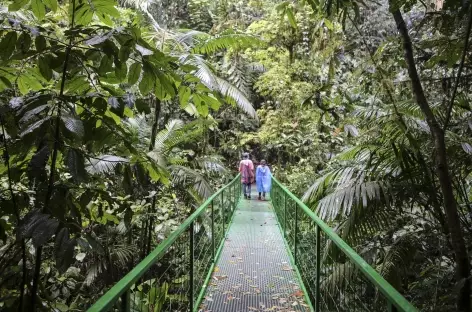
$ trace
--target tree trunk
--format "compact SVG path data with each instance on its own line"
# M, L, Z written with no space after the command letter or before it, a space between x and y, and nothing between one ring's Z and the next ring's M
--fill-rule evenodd
M452 247L455 254L456 266L456 275L457 283L461 285L459 294L457 300L457 310L463 312L470 312L471 307L470 300L470 292L471 290L469 261L458 212L453 190L452 182L448 166L446 150L445 135L430 107L424 93L421 82L418 75L414 58L412 45L405 22L399 9L393 11L393 16L403 41L403 47L405 55L405 60L408 66L408 72L411 80L413 92L417 103L422 111L430 128L434 144L434 152L435 170L438 176L441 189L443 196L443 203L451 240Z

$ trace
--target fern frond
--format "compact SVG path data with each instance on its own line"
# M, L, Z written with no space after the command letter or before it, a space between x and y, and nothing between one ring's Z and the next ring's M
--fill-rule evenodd
M217 36L205 36L200 33L198 37L194 37L197 41L190 51L197 54L212 54L216 52L228 49L244 49L246 48L262 46L265 43L260 39L251 35L236 33L233 31L227 31Z
M171 119L166 125L166 129L163 130L158 133L156 137L154 148L157 150L162 150L164 149L166 145L171 146L175 145L172 140L177 136L177 131L181 129L184 125L184 121L176 119Z

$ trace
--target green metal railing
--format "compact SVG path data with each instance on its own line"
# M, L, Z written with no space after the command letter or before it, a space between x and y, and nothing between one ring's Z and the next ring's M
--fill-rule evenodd
M291 254L292 261L303 284L305 295L310 301L312 308L315 312L370 311L408 312L417 310L376 271L365 261L310 209L273 177L273 186L271 192L271 200L288 248Z
M241 194L240 176L239 175L209 198L166 239L160 244L142 261L97 301L88 311L147 311L151 312L172 311L196 311L201 301L219 255L224 243L227 230Z

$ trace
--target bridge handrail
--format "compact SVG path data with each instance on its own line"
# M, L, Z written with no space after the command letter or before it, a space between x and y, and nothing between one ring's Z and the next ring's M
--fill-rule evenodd
M192 223L198 218L213 201L218 196L229 187L235 185L240 185L236 182L241 178L239 173L233 180L221 188L211 196L194 212L175 230L135 267L120 280L111 288L94 304L87 310L88 312L107 311L113 307L118 301L130 288L134 284L145 274L150 267L156 263L169 248L179 237L183 232L189 228ZM241 189L238 186L238 197Z
M418 310L409 302L389 283L357 253L333 231L333 229L324 222L309 208L280 182L276 178L272 176L273 183L282 189L303 211L307 215L313 220L316 224L339 248L355 265L379 290L398 310L396 311L411 312L415 312Z

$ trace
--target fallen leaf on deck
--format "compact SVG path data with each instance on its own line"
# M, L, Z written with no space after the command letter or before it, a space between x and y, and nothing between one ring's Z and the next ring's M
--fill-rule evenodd
M216 266L214 269L214 272L218 272L219 271L219 267Z
M303 295L303 291L299 290L295 292L291 295L293 296L298 297L303 297L304 293Z
M283 266L282 269L284 271L290 271L293 269L289 266Z
M214 276L213 278L218 281L226 279L228 277L226 275L222 275L220 276Z

